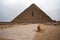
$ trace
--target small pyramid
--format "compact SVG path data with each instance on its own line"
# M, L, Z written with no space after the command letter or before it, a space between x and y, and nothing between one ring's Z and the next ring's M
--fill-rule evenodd
M48 22L52 22L52 19L47 15L38 7L34 4L33 4L30 6L19 15L13 20L12 19L12 23L39 23Z

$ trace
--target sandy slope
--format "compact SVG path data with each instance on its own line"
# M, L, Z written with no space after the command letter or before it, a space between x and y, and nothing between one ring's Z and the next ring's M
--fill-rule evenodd
M43 31L39 32L36 32L34 38L33 36L33 40L60 40L60 26L47 25L41 25L41 27Z

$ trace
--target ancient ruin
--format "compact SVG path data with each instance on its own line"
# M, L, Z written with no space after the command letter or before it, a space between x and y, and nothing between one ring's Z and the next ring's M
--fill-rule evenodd
M12 19L12 23L39 23L48 22L52 22L52 19L45 13L38 7L34 4L33 4L30 6L20 14L13 20Z

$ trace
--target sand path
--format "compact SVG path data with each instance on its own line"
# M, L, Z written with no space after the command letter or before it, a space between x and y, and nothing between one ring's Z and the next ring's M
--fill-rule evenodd
M17 25L13 25L13 27L6 29L0 30L0 38L4 38L16 40L32 40L34 35L36 31L34 31L36 28L38 24L31 24L23 25L19 25L15 24Z

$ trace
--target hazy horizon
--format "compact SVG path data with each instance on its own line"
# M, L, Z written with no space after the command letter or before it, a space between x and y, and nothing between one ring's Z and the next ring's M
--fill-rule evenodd
M10 22L12 20L18 15L22 12L32 4L34 3L35 4L41 9L50 17L51 17L51 19L55 20L60 21L60 4L59 6L60 0L0 0L0 22Z

